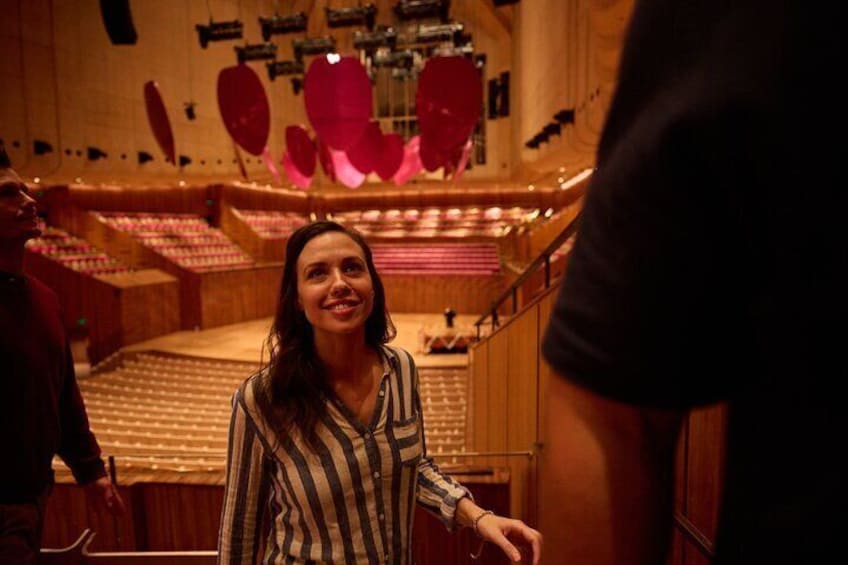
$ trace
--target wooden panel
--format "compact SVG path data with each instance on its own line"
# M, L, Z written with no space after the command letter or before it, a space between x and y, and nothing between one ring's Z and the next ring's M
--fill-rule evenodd
M727 409L725 405L717 406L693 411L689 418L689 438L688 442L686 512L687 517L698 530L710 540L715 541L723 480L722 475L725 458L725 440Z
M504 451L508 449L507 430L508 422L505 416L508 412L508 377L509 365L508 334L504 331L498 331L489 338L488 365L486 377L488 390L485 425L486 433L486 440L485 449L489 451ZM509 464L506 458L500 457L488 459L487 464L497 466L505 466Z
M135 487L141 489L141 499L145 507L144 526L146 533L146 546L138 549L155 551L186 550L205 550L217 548L218 531L223 500L223 486L169 484L146 484Z
M507 405L506 420L507 448L512 451L521 451L532 450L537 440L538 350L538 308L533 306L508 324L506 330L508 357ZM535 523L535 477L531 476L532 467L526 458L510 458L510 466L512 479L511 500L511 514L524 520Z
M390 312L421 313L441 312L449 306L460 314L478 314L487 310L504 289L503 277L499 275L484 276L412 275L382 275Z
M488 360L489 342L486 340L470 350L468 402L470 408L468 412L466 438L468 438L470 451L481 451L487 449L488 403Z
M119 491L128 511L122 517L114 518L107 512L89 503L82 488L71 484L55 484L49 499L45 519L42 547L66 547L75 541L87 527L98 533L91 545L94 551L131 551L137 549L134 527L134 515L144 510L134 505L130 487L119 486Z

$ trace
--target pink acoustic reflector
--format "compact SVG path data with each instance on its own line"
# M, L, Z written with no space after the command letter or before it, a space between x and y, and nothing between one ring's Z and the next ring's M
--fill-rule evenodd
M383 135L379 125L376 121L371 121L365 129L363 134L357 142L347 150L347 156L353 166L366 175L374 171L383 149Z
M401 165L404 155L404 142L402 137L396 133L392 133L383 135L382 152L375 166L375 171L383 181L389 181L395 174Z
M165 106L158 88L158 84L154 81L149 81L144 84L144 96L147 115L150 126L158 145L165 155L165 160L176 165L174 138L169 118Z
M364 182L366 175L357 169L350 161L346 152L329 148L327 148L333 164L333 170L337 179L343 184L350 188L357 188Z
M341 57L335 53L314 58L307 71L304 81L304 98L307 115L312 126L322 140L333 149L346 150L358 141L366 128L371 117L372 103L372 88L366 70L355 57Z
M284 152L281 163L286 174L290 181L296 186L302 189L307 189L310 185L312 180L312 176L305 176L293 162L288 152Z
M286 151L293 165L297 167L301 175L311 178L314 175L316 166L317 150L313 141L309 136L305 128L298 125L288 126L285 131L286 145Z
M471 139L469 139L462 148L457 158L456 154L453 155L451 161L456 163L453 173L453 181L459 180L467 166L473 145Z
M323 171L325 175L331 182L335 182L336 178L332 158L330 154L329 149L324 142L316 138L315 143L318 149L318 157Z
M449 150L462 145L471 133L480 113L482 101L482 81L478 71L470 60L460 56L435 57L428 60L419 77L419 84L416 96L416 108L421 134L439 150Z
M450 154L436 147L435 143L428 138L422 135L421 137L419 153L422 165L427 171L434 172L448 162Z
M222 119L227 130L237 144L253 155L259 156L265 149L270 131L270 111L267 97L259 77L251 68L243 64L222 69L218 76L217 87L218 104Z
M404 184L411 178L417 174L422 170L423 166L421 162L419 154L420 144L420 136L414 136L407 143L404 148L404 155L403 160L398 170L395 174L393 178L394 183L398 186Z

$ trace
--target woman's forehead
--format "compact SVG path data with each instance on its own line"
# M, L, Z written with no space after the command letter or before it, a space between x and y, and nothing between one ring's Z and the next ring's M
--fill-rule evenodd
M317 262L325 262L342 259L349 257L356 257L365 260L365 254L361 247L348 235L342 232L327 232L313 238L305 245L298 259L298 265L306 265Z

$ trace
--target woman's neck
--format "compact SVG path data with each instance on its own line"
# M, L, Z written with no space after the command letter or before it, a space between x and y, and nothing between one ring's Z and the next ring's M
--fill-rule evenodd
M364 339L364 335L326 336L326 337L315 335L315 347L317 355L327 371L327 377L330 382L347 381L356 381L371 374L370 369L374 362L374 353L367 345Z

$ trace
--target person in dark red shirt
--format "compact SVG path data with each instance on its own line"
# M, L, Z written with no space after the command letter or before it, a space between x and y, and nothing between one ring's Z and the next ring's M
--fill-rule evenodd
M56 453L64 460L93 502L116 514L124 512L123 502L106 474L99 446L90 429L82 398L76 381L69 343L62 324L58 297L41 282L23 272L24 243L39 234L35 202L21 178L11 168L6 155L0 146L0 368L0 443L4 448L4 460L0 468L0 562L5 564L32 563L37 561L45 505L53 483L52 460Z

